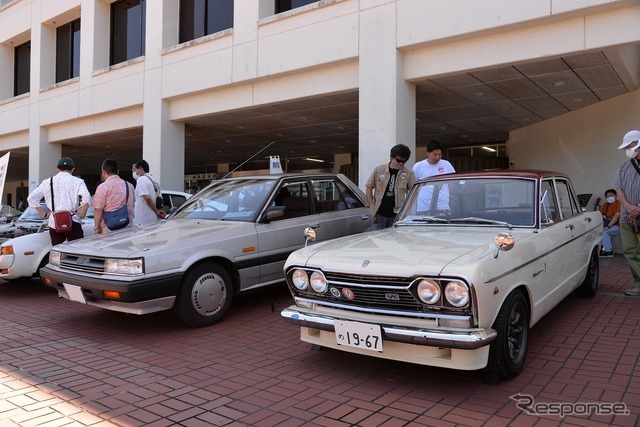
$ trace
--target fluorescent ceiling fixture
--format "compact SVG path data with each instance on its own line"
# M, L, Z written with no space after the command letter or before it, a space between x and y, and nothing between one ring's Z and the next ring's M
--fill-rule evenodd
M304 158L304 160L314 162L318 162L323 163L324 161L320 159L308 158Z
M482 146L481 148L487 151L492 152L496 152L497 150L493 148L485 146Z

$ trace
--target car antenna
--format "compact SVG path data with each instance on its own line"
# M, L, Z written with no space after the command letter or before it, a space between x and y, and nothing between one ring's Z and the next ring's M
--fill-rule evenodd
M273 140L266 146L261 149L253 155L247 159L235 168L226 174L222 179L224 179L239 168L263 151L270 147L272 144L276 142L276 140Z

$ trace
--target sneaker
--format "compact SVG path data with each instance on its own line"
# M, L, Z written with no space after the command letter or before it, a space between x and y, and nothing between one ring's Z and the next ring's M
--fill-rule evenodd
M600 257L604 257L602 258L609 257L613 257L614 255L612 251L602 251L600 255Z
M626 290L625 289L625 294L631 296L640 296L640 287L633 287L635 288L630 288Z

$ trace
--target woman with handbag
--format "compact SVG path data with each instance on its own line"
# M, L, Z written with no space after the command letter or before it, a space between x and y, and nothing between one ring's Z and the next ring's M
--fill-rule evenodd
M103 181L97 188L93 198L94 216L94 234L101 234L131 226L133 222L134 202L134 190L133 185L118 176L118 169L117 162L112 159L107 159L103 161L101 169L101 176Z
M28 205L35 209L48 220L49 232L53 246L66 241L71 241L84 237L81 222L85 216L91 200L90 194L85 183L82 179L72 175L75 169L75 165L72 159L68 157L62 157L58 162L56 175L43 181L27 198ZM44 210L40 205L40 201L43 197L49 211Z

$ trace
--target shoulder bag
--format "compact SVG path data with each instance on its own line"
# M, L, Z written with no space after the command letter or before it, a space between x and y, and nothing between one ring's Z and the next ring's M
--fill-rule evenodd
M53 177L51 177L50 182L51 191L52 199L52 214L54 221L54 230L58 233L66 233L72 231L73 225L71 212L67 211L55 211L55 199L53 189Z
M113 231L121 229L125 227L129 224L129 220L128 209L127 203L129 195L129 189L128 184L125 180L126 196L123 206L113 211L103 211L103 219L106 225L109 230Z
M157 183L149 177L147 175L147 177L152 183L153 188L156 193L156 197L155 202L156 209L162 209L164 205L164 201L159 186L159 184L155 184Z

